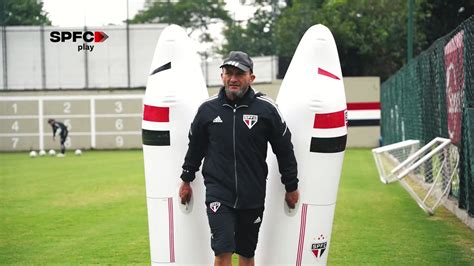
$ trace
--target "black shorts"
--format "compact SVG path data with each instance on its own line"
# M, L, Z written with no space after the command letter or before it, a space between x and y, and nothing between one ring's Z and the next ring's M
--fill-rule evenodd
M216 256L225 253L230 253L234 252L246 258L253 258L255 254L255 250L257 245L259 231L262 221L264 208L242 210L234 209L216 202L207 203L207 212L211 233L211 247Z
M68 134L68 131L62 131L60 135L60 144L63 145L64 145L65 141L66 142Z

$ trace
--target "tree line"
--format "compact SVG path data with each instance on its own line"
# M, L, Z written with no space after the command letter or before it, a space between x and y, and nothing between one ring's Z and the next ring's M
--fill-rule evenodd
M253 5L256 9L254 16L245 21L236 21L230 12L225 11L223 1L215 0L197 0L159 1L147 0L147 6L129 22L134 23L142 23L159 22L180 24L192 29L200 29L203 33L200 41L213 41L207 31L209 25L218 21L223 22L225 26L223 33L225 40L221 47L215 47L217 53L224 55L233 50L244 50L252 56L278 55L280 64L280 77L283 76L301 37L308 28L315 24L323 24L330 28L336 40L344 76L380 76L383 81L407 63L407 0L246 0L240 2L249 5ZM426 49L438 38L448 33L463 21L472 15L474 10L474 0L414 0L414 45L413 50L415 55ZM176 14L187 14L180 17Z

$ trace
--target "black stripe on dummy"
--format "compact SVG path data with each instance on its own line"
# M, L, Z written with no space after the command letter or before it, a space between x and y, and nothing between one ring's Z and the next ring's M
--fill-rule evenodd
M169 62L159 67L153 71L150 75L153 75L159 72L166 70L171 69L171 62Z
M364 119L360 120L349 120L348 123L349 126L379 126L380 124L380 120L378 119Z
M347 136L347 135L331 138L320 138L312 137L311 142L310 148L310 152L325 153L335 153L344 151L346 146Z
M157 146L170 146L170 131L157 131L142 129L142 141L144 145Z

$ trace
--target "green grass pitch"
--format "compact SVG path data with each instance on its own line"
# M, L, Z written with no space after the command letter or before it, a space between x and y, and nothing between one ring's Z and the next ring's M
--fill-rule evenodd
M71 151L65 158L45 157L29 158L27 153L0 153L0 264L150 264L143 159L142 151L85 151L82 157L74 156ZM362 264L383 265L474 265L474 232L443 208L439 208L434 216L427 216L398 184L384 185L379 181L370 150L366 149L347 150L339 190L328 265L358 265Z

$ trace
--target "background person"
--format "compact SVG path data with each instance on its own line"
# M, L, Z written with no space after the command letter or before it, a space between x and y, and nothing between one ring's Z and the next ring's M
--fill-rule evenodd
M232 51L221 66L221 78L224 85L216 96L210 98L201 105L191 125L189 136L189 146L183 165L182 182L179 193L182 204L188 203L192 195L191 181L195 180L195 172L199 170L203 157L204 161L202 172L206 189L206 200L207 212L211 233L211 246L215 254L215 265L231 265L232 252L239 254L239 265L254 265L254 257L260 226L262 222L268 170L266 161L268 141L277 157L281 178L286 190L285 200L290 208L294 208L299 198L297 172L297 163L294 155L290 131L273 101L262 94L254 91L251 85L255 78L252 60L245 52Z
M62 123L57 121L54 119L49 119L47 123L51 125L53 132L53 141L55 141L55 137L57 133L60 137L60 145L61 153L56 156L60 157L64 157L65 155L65 142L67 138L68 134L68 130L66 126Z

